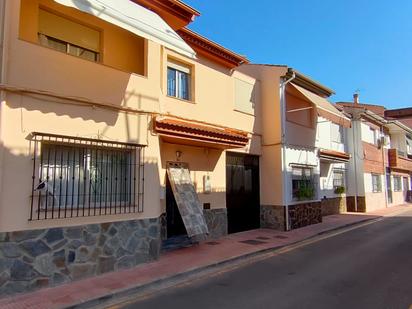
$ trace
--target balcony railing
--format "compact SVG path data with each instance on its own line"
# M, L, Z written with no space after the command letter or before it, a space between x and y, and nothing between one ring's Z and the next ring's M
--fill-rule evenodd
M389 167L407 171L412 171L412 159L409 159L401 155L401 153L396 149L389 149L388 151Z

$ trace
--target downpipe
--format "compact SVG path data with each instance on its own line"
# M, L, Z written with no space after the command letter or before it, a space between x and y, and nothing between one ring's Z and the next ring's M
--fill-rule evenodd
M286 152L286 147L285 149L286 143L286 97L285 95L286 85L292 81L297 76L294 71L293 74L290 78L286 80L281 82L280 89L280 96L281 118L281 125L282 129L281 134L281 141L282 153L281 157L282 163L282 190L283 204L285 208L285 226L286 232L290 230L289 214L288 209L289 209L288 200L286 194L286 184L285 182L287 178Z

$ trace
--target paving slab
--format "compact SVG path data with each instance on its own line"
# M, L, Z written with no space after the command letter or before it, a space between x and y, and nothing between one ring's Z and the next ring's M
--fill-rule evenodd
M206 242L190 247L164 253L158 260L129 269L108 273L102 275L28 293L0 299L0 308L9 309L37 308L42 309L67 308L85 308L99 304L114 298L123 297L149 289L153 289L156 284L163 284L167 282L173 284L173 280L180 279L220 265L229 265L238 261L258 256L308 239L335 230L388 216L394 216L408 210L412 206L402 205L368 213L348 213L323 217L323 222L286 232L277 231L268 229L258 229L229 235L216 240Z

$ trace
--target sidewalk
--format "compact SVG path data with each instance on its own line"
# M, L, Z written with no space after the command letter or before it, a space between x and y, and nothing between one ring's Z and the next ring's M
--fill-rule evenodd
M8 309L39 308L43 309L85 307L96 305L115 297L122 297L149 290L155 286L168 282L172 284L173 280L182 279L188 276L220 266L224 266L266 253L272 252L276 249L337 229L382 217L393 216L412 208L407 206L398 206L365 214L349 213L324 217L322 223L305 227L287 232L282 232L266 229L260 229L229 235L215 241L211 241L191 247L177 250L163 254L158 260L130 269L109 273L103 275L29 293L6 298L0 299L0 308Z

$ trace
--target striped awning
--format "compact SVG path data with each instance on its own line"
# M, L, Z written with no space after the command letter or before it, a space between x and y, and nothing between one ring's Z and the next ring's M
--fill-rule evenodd
M343 114L331 103L326 99L308 90L292 83L290 85L298 91L305 98L314 104L317 110L317 114L322 117L334 123L342 126L348 128L351 126L351 120Z

